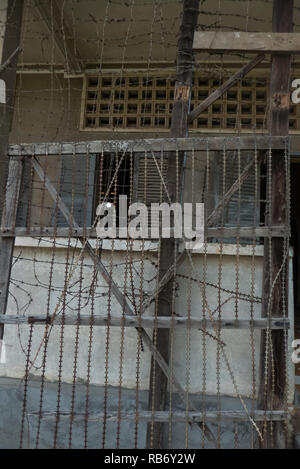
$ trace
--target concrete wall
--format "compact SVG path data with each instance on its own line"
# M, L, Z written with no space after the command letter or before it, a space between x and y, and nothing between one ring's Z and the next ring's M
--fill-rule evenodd
M39 73L35 74L19 74L17 86L14 114L14 118L10 140L13 143L51 142L56 141L62 142L83 141L87 141L101 139L117 139L142 138L143 134L140 132L101 131L103 132L91 131L80 131L80 118L83 78L78 78L66 79L62 73L44 74L46 73ZM152 132L147 132L148 137L166 136L166 133Z
M8 314L45 314L47 310L48 290L52 253L51 242L40 242L18 237L14 255L18 259L12 270ZM203 333L193 329L189 335L185 329L174 330L172 363L175 374L184 387L188 378L190 392L199 393L204 390L209 394L215 394L217 389L216 362L217 349L215 340L206 337L206 388L203 388ZM241 395L250 396L252 392L252 355L249 330L227 330L221 332L221 338L226 345L225 349ZM21 378L24 374L28 336L28 326L6 325L5 330L6 363L0 364L0 376ZM135 388L136 384L137 336L134 328L125 328L122 386L126 388ZM104 385L105 371L106 327L94 327L91 363L91 384ZM54 290L49 297L49 313L53 315L61 292L56 290L64 285L64 268L67 250L62 246L65 241L59 239L55 253L52 286ZM121 328L112 327L109 336L108 384L117 387L120 382L120 354ZM46 379L53 381L57 380L58 372L61 326L55 326L51 331L47 354ZM67 383L71 383L73 378L73 366L76 326L65 326L64 335L64 347L62 380ZM234 245L226 245L224 251L222 261L222 288L235 291L236 248ZM251 294L252 249L248 246L240 247L239 282L239 291ZM86 381L89 337L89 327L80 327L77 379ZM126 258L125 243L117 242L113 256L113 278L121 288L124 284L124 273ZM155 245L149 243L145 256L145 268L143 288L145 293L150 293L155 285L155 267L151 264L156 258ZM91 298L87 298L93 271L90 259L84 258L81 313L91 313ZM219 255L219 245L209 245L209 254L207 258L207 282L216 285L218 281ZM189 293L187 280L179 276L176 297L175 313L183 316L187 314ZM77 295L80 266L78 266L70 282L71 287L66 299L68 305L66 312L77 314L78 302ZM203 313L203 298L202 291L197 282L192 282L191 299L191 315L201 318ZM95 297L95 313L107 311L108 303L107 288L103 279L99 276ZM263 253L263 246L258 246L254 260L255 269L254 296L261 296ZM232 380L223 357L220 361L220 393L235 396ZM140 389L147 389L149 381L150 357L147 350L140 354L141 364ZM223 291L221 295L221 303L229 299L222 307L222 319L234 318L235 304L234 295ZM34 326L31 358L35 356L42 339L45 330L44 326ZM218 293L215 287L207 285L206 292L207 302L211 311L215 311L218 306ZM254 331L255 375L256 383L258 379L260 340L260 331ZM238 313L240 319L250 319L250 302L238 300ZM199 253L193 256L196 270L202 280L204 256ZM111 253L108 239L103 252L103 261L109 266ZM32 375L39 376L42 354L42 350L35 364L38 368L31 368ZM134 273L134 284L137 289L136 301L139 302L140 278ZM134 251L133 260L136 270L140 269L140 253ZM121 309L112 297L111 310L113 314L121 314ZM179 273L188 276L190 272L189 264L185 263L180 268ZM260 303L254 303L255 317L260 318ZM80 251L76 249L71 251L76 257ZM291 345L293 333L291 330L289 341ZM134 249L139 250L141 246L137 243ZM290 373L291 387L294 379ZM292 320L292 304L289 312ZM148 313L153 315L153 307ZM291 388L290 400L293 393Z

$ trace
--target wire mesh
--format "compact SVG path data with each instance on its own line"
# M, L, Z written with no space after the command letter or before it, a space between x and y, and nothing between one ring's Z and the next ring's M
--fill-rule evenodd
M288 214L281 227L271 225L269 218L275 188L271 178L274 155L283 162L287 207L289 203L289 143L284 139L262 138L267 130L269 60L253 71L190 125L191 137L185 140L163 138L170 127L178 36L182 12L181 0L37 1L24 1L20 47L13 51L18 61L1 62L16 76L7 83L7 103L1 103L1 173L7 189L1 188L1 252L13 253L6 315L0 316L4 331L0 369L1 377L16 378L21 390L10 393L17 413L8 437L23 447L50 448L143 448L148 440L153 443L156 422L163 422L163 446L171 448L250 448L274 445L279 427L288 441L290 434L288 407L292 401L291 377L287 350L292 336L291 300L288 296L289 226ZM167 171L170 158L176 161L176 200L180 203L204 204L205 222L203 246L187 250L184 237L176 239L171 254L174 266L162 277L162 232L155 221L151 234L151 204L169 202ZM198 30L270 31L271 24L271 1L259 0L252 9L249 2L234 1L228 10L221 1L200 2ZM247 60L247 55L229 54L202 54L195 60L191 110ZM272 317L271 305L265 318L262 314L265 251L264 244L280 237L284 242L279 274L284 317ZM97 206L106 202L116 208L116 238L97 238ZM146 204L145 229L142 239L132 239L122 228L134 219L126 210L133 204ZM167 403L159 409L149 405L149 396L161 383L150 377L151 359L168 379ZM284 334L283 371L273 361L273 340L278 330ZM13 15L5 20L0 9L0 24L11 28L0 32L5 52L7 37L12 37L18 23ZM161 330L169 331L170 347L168 360L156 352ZM159 310L162 290L167 284L172 313L163 318ZM273 398L275 382L286 384L283 406L278 407ZM299 123L298 109L291 105L290 130L297 134ZM236 138L201 138L201 134L236 134ZM294 30L299 30L299 7L295 5ZM270 278L270 299L279 280ZM179 159L183 156L184 167L182 180L179 174ZM160 217L172 234L172 222ZM264 359L263 380L260 375L262 350ZM296 77L299 64L293 62L293 73ZM9 142L9 165L5 156ZM250 141L245 133L256 135ZM119 214L122 203L126 213ZM263 406L257 403L263 394Z
M91 153L89 144L72 144L72 154L54 154L51 144L43 145L49 152L30 155L32 145L12 146L11 153L20 153L11 160L23 166L23 175L15 225L5 227L5 211L2 223L2 234L17 236L11 278L4 339L9 344L18 332L18 346L9 354L7 366L17 376L24 373L24 401L21 440L23 446L27 420L30 427L30 444L41 445L45 431L56 448L61 446L105 447L144 446L146 422L166 421L165 435L166 445L184 447L215 446L206 433L213 433L217 447L237 445L237 425L242 427L239 445L249 447L257 445L262 436L261 419L278 419L278 408L271 412L268 406L258 417L256 407L261 329L267 330L271 336L274 328L288 329L288 318L276 318L277 322L261 319L263 238L271 239L276 228L265 223L262 211L270 204L271 192L261 189L269 176L262 169L272 157L272 150L226 150L226 144L239 146L236 139L222 139L223 150L209 150L210 139L206 139L207 151L198 150L200 142L191 138L188 144L196 146L187 152L180 198L184 202L205 203L206 229L203 245L196 249L186 249L184 237L177 240L175 276L171 276L173 312L171 317L161 317L157 308L160 289L160 248L163 232L153 239L150 225L148 233L141 231L140 239L133 239L128 235L114 239L99 239L95 228L100 217L96 215L97 204L109 202L119 212L118 199L127 195L127 211L131 202L145 202L150 212L145 223L151 222L151 203L161 204L168 199L165 162L180 152L149 151L149 140L143 153L130 151ZM155 335L162 327L170 329L172 351L165 370L169 381L169 402L165 410L147 409L145 398L149 384L150 350L140 331L150 328L149 339L155 345ZM32 376L39 377L39 398L28 406ZM195 415L202 422L200 427L187 425ZM288 147L282 149L282 158L288 158ZM286 411L282 408L280 418L286 419ZM127 215L126 224L132 223L132 215ZM275 373L268 364L265 373ZM287 240L288 232L280 234ZM8 184L7 193L9 198L11 189ZM116 229L120 228L117 216ZM162 366L159 359L155 366Z

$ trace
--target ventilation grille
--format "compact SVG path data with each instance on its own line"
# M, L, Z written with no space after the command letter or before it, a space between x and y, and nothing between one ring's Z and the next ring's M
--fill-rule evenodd
M82 119L81 126L82 130L103 130L165 131L169 130L171 123L172 106L174 94L174 80L167 76L158 78L153 76L138 75L121 77L105 76L100 77L89 76L85 78ZM220 129L230 132L237 130L250 131L267 129L268 77L258 77L243 80L233 87L196 119L190 125L191 130L216 131ZM221 85L222 80L208 79L195 72L192 91L191 110L206 98L217 88ZM291 131L296 131L300 129L300 106L291 105L289 124Z

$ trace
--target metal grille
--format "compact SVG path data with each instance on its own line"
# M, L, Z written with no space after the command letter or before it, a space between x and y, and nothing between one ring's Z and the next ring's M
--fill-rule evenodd
M144 75L126 75L121 78L113 75L105 76L86 76L84 81L82 119L81 124L82 130L134 130L151 131L156 130L167 131L170 127L174 89L174 79L162 72L159 77L148 73ZM268 79L267 71L265 75L249 78L240 81L190 124L190 129L199 130L204 132L221 130L252 132L256 130L261 131L267 128ZM209 78L199 72L195 72L192 91L191 110L207 97L222 84L223 79ZM289 126L291 132L300 130L300 114L299 107L291 104L290 111Z
M15 145L10 147L10 170L1 230L2 239L20 236L27 246L17 237L10 283L10 297L6 314L0 318L5 327L4 340L17 344L9 355L7 366L23 377L23 405L20 415L20 446L51 447L144 447L147 424L165 422L165 445L171 448L228 447L255 447L272 439L274 425L283 425L287 438L290 395L286 390L284 407L280 408L266 406L257 410L260 331L266 331L270 339L275 331L284 331L287 352L289 323L288 300L283 293L286 306L284 317L261 317L262 247L257 244L259 236L272 241L273 237L289 240L288 219L281 228L257 223L256 203L252 203L252 223L245 227L240 221L244 202L240 192L248 176L257 175L261 162L267 162L267 181L271 181L270 165L274 148L279 148L284 161L288 201L289 161L288 142L282 137L239 138L167 139L57 144ZM163 158L169 155L176 159L181 151L186 151L185 184L189 190L184 201L202 201L209 206L214 180L211 164L217 150L221 155L222 198L206 218L205 240L202 247L192 250L179 240L175 266L160 278L160 240L96 239L96 217L89 226L86 222L92 183L103 201L111 200L114 205L122 178L123 158L127 158L129 169L129 201L134 201L134 155L138 154L144 189L143 202L153 193L147 179L149 162L154 162L160 182L159 201L167 197ZM150 355L168 378L170 396L168 406L163 410L147 407ZM157 298L168 280L173 292L174 311L170 317L161 317L157 308ZM169 364L156 350L156 333L159 328L168 328L172 338ZM15 226L23 161L28 168L22 199L25 216L23 226ZM71 200L65 201L60 189L64 165L58 164L67 158L73 159L69 174ZM238 149L237 178L228 188L227 165L234 149ZM236 206L236 218L230 227L225 222L225 208L234 195ZM265 367L265 384L270 379L283 379L268 360ZM78 223L75 206L76 190L80 193L84 215ZM114 162L111 179L107 182L105 157L108 153ZM95 181L89 177L92 161L97 158ZM240 165L244 152L253 157L247 166ZM86 167L80 188L74 175ZM269 184L265 204L269 207L272 195ZM254 184L253 199L259 199L258 184ZM269 356L272 341L267 340L265 354ZM245 237L251 240L248 246L241 246L240 241ZM285 250L281 262L285 266L289 255ZM58 221L63 215L67 227L60 227ZM223 241L234 238L234 244L226 247ZM210 238L218 238L218 245L208 243ZM285 354L285 372L288 368L288 354ZM282 269L282 282L287 281ZM182 201L181 188L177 196ZM39 381L31 381L33 374Z

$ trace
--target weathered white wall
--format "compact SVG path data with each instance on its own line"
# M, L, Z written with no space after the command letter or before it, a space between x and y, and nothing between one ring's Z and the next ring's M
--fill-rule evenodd
M32 295L32 301L25 314L45 314L47 303L50 263L36 262L34 271L32 259L39 261L49 261L52 255L51 244L46 242L41 245L46 247L33 248L33 240L18 239L14 255L22 258L13 265L8 314L22 314L29 297L16 286L19 285ZM203 335L200 331L192 330L190 336L190 360L189 375L187 376L187 345L188 335L185 329L177 329L173 336L173 369L180 382L184 385L187 377L190 381L189 390L194 393L203 391L203 352L202 347ZM252 387L252 371L250 337L250 330L222 330L221 338L226 344L226 352L240 392L246 396L250 396ZM22 350L27 350L28 340L28 326L6 325L5 329L6 363L0 364L0 376L21 378L24 374L26 356ZM122 386L133 389L136 385L137 334L134 328L125 328L125 335ZM91 383L100 385L104 385L105 369L106 327L94 327L91 367ZM109 371L108 384L116 386L120 384L120 328L111 327L109 346ZM65 326L63 365L63 381L72 383L76 326ZM57 380L59 355L60 326L54 326L51 332L47 354L46 378L53 381ZM235 259L236 247L232 245L225 245L222 263L222 288L235 290ZM207 336L206 345L206 393L216 394L216 342ZM250 293L252 260L250 247L241 247L240 252L239 277L240 292ZM80 327L77 379L86 380L89 336L89 327ZM219 245L209 245L209 253L207 257L207 282L218 284ZM125 243L118 244L114 256L114 280L122 287L124 280L124 263L126 259ZM175 313L187 316L188 281L179 277ZM254 295L261 296L263 254L263 247L259 245L256 249ZM191 315L202 317L202 294L198 283L192 282ZM221 394L235 395L231 378L222 357L220 362ZM140 385L141 389L147 389L149 381L150 359L149 352L144 350L141 354ZM54 269L52 285L62 287L64 282L64 265L56 264ZM44 326L35 326L34 331L31 358L35 355L44 333ZM209 307L213 311L217 308L218 302L217 288L207 287L206 293ZM239 319L250 319L250 302L238 301ZM86 266L83 271L84 287L89 287L93 270L89 258L84 258ZM234 318L235 299L233 298L222 307L222 318ZM108 296L95 299L95 313L107 311ZM255 331L256 380L258 381L260 331ZM203 271L203 255L197 253L193 258L201 280ZM154 278L155 268L146 260L145 269L145 280ZM55 250L55 261L64 263L66 250L62 247ZM55 290L50 297L50 315L54 312L59 294ZM106 284L100 277L96 295L107 292ZM78 290L79 266L70 282L74 285L73 290ZM39 369L31 368L31 374L40 375L41 353L35 364ZM185 262L179 272L185 275L190 275L189 263ZM112 297L112 313L121 314L120 307ZM73 298L69 306L75 309L72 314L77 315L78 298ZM110 258L110 250L104 250L103 261L108 265ZM150 292L154 286L153 280L144 284L144 290ZM81 305L81 313L89 313L91 309L91 302L85 306ZM260 304L254 304L255 317L260 318ZM139 289L139 278L135 274L134 281L135 287ZM156 254L149 251L146 255L154 261ZM226 300L230 295L222 291L222 302ZM138 262L140 253L135 252L133 259ZM76 249L73 254L78 255L80 250ZM294 376L290 373L291 386ZM292 340L292 331L289 338L289 345ZM21 309L17 312L16 303ZM20 284L22 280L27 284Z

